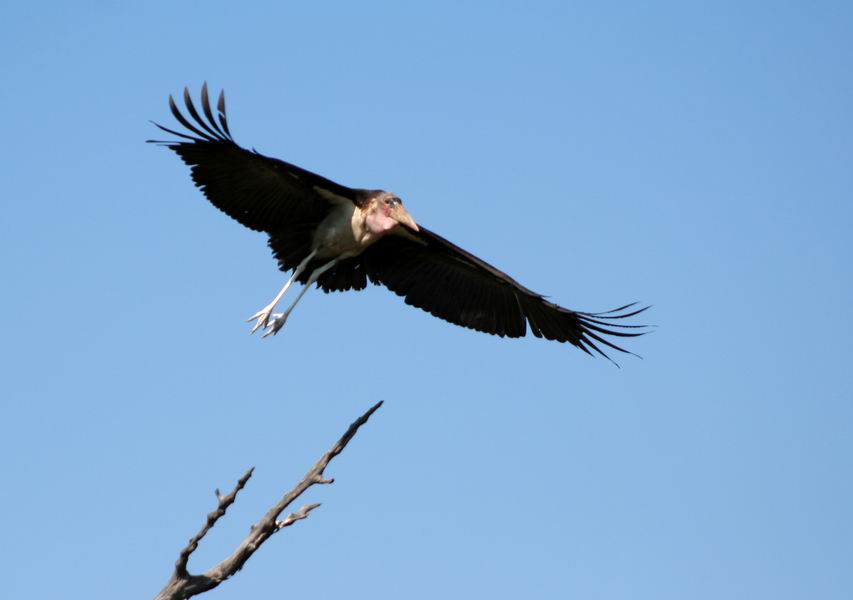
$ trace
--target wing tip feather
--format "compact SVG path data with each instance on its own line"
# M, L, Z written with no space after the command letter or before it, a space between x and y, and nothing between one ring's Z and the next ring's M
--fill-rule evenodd
M579 312L575 313L583 341L588 344L597 352L618 367L621 366L594 342L597 342L616 351L634 356L642 360L642 356L608 340L605 336L609 336L621 338L636 338L651 332L647 329L653 326L642 324L636 325L610 322L614 320L629 318L643 313L649 309L651 304L635 310L629 310L638 305L638 302L633 302L617 308L607 311L597 313ZM643 329L643 331L620 331L613 328ZM602 321L606 319L611 321Z
M202 84L200 97L203 116L197 111L188 87L184 87L182 95L188 119L181 111L171 93L168 97L168 105L173 116L188 133L182 133L162 126L152 121L155 126L186 141L180 141L166 142L158 140L149 140L149 142L165 145L220 143L235 143L230 132L225 111L224 90L220 91L219 100L217 108L218 124L210 105L207 81Z

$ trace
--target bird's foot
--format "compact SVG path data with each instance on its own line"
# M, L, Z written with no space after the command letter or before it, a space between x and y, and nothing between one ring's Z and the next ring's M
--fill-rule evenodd
M268 323L265 328L266 330L262 337L266 338L266 337L277 334L277 333L284 325L290 313L278 313L271 316Z
M259 311L249 318L247 322L257 321L250 332L252 334L262 328L268 327L268 325L274 305L269 305Z

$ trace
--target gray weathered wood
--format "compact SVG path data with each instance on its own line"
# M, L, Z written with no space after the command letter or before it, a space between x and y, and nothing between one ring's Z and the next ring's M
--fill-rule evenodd
M304 492L315 484L331 484L335 480L323 478L324 471L333 458L340 454L359 429L382 404L381 400L350 425L348 429L332 448L323 455L299 483L279 500L250 531L233 553L211 569L200 575L188 573L187 564L190 556L196 549L200 541L223 515L252 476L254 468L250 468L238 482L232 492L224 496L216 489L218 504L216 510L208 514L206 523L181 551L171 578L154 600L183 600L212 589L239 571L257 549L276 532L308 517L309 513L321 504L307 504L279 521L280 514Z

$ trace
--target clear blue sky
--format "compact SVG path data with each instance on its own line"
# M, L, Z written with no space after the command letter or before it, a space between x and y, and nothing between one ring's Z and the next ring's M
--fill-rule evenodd
M200 571L227 555L268 506L296 481L356 416L380 398L387 403L328 471L338 481L305 497L324 504L308 519L275 538L210 598L351 598L846 599L853 597L853 389L850 376L853 294L853 9L848 2L434 3L416 8L398 3L253 3L180 2L140 7L96 2L6 4L0 13L3 215L0 226L2 403L0 524L4 596L58 598L149 598L166 582L178 552L214 505L213 488L229 489L251 464L256 478L191 560ZM381 287L349 296L311 292L276 339L250 336L244 319L267 303L283 281L262 237L209 207L174 154L142 142L158 135L148 119L169 122L166 95L204 82L227 90L232 130L238 141L353 186L381 187L401 194L416 219L570 308L601 311L634 300L652 303L656 332L631 344L645 359L624 358L621 370L571 348L534 339L502 340L454 327L409 307Z

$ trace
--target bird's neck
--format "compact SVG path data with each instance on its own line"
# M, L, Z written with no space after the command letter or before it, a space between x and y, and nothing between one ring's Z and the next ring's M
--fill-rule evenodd
M391 231L400 224L379 208L368 213L365 222L366 229L373 235L377 237L381 237Z

